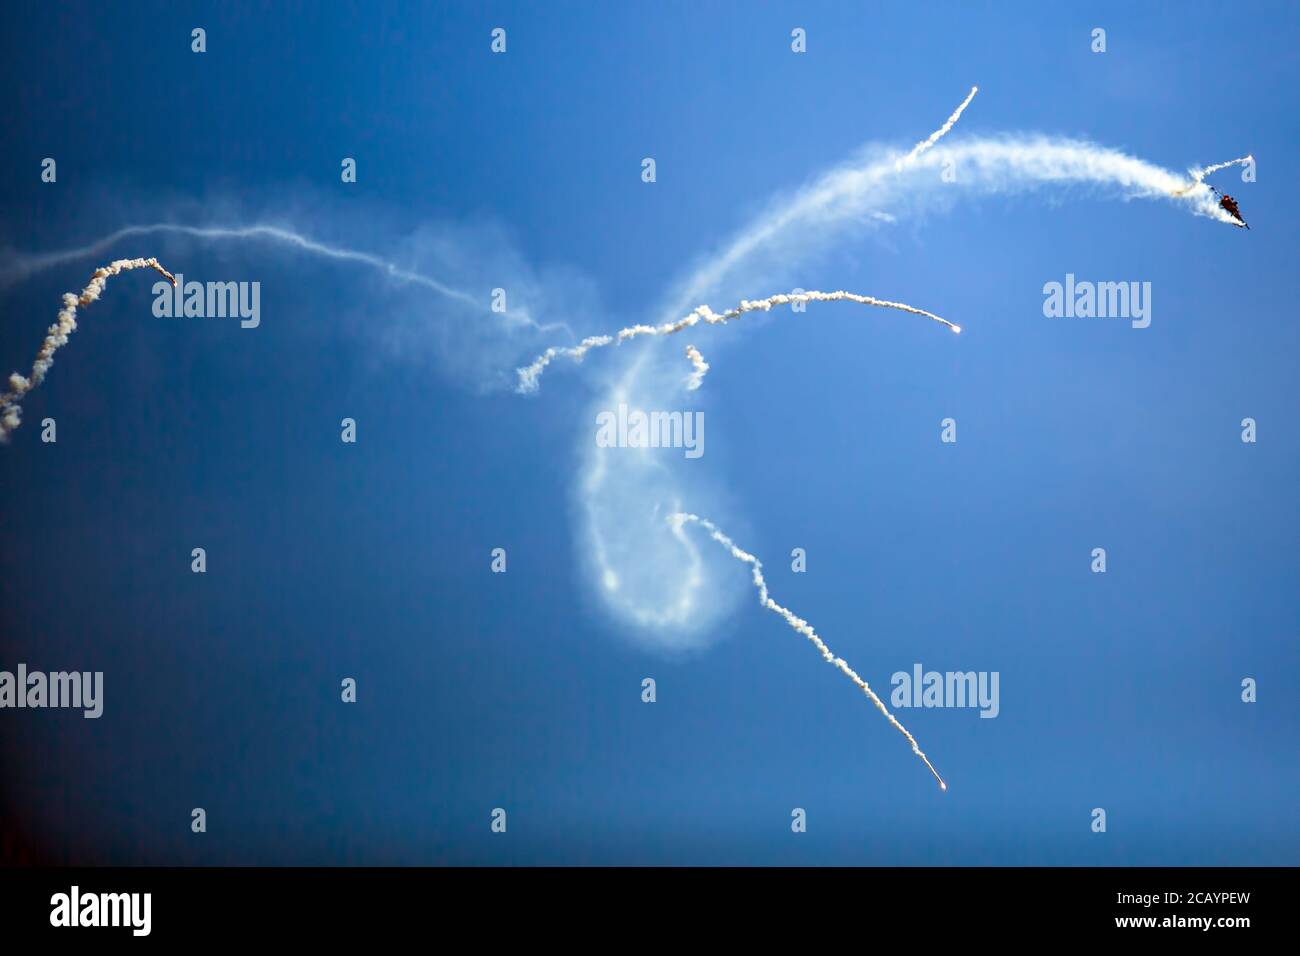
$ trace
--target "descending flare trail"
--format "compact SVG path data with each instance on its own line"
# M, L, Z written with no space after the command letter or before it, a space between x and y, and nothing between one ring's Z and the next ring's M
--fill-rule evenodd
M627 340L644 336L666 336L678 333L703 321L707 324L724 324L747 313L771 310L774 306L811 301L849 301L865 305L894 309L931 319L948 327L954 332L961 332L959 326L937 315L904 303L880 299L840 290L833 292L812 291L774 295L762 300L744 300L736 307L720 314L715 312L707 305L700 305L688 315L676 321L653 325L633 325L613 334L588 337L574 347L550 347L529 365L517 370L519 378L517 393L536 392L541 374L554 358L563 356L579 361L591 350L621 343ZM698 382L708 368L697 350L693 356L687 351L696 371L691 380L698 388Z
M17 372L11 374L8 381L10 390L0 396L0 442L7 441L8 436L21 425L21 399L32 389L41 384L53 362L54 353L67 342L70 335L76 328L76 311L78 307L85 307L100 298L108 279L122 272L142 268L153 268L175 285L177 280L154 257L116 260L94 271L90 281L80 294L67 293L63 295L63 307L59 312L55 324L51 325L36 357L30 375L25 377Z
M946 791L946 784L911 734L892 714L866 682L843 659L836 656L816 633L810 624L770 598L760 562L755 556L744 551L710 521L693 514L677 512L667 518L678 535L687 521L696 523L706 530L712 538L727 549L737 559L751 566L753 581L759 593L760 605L778 614L796 631L813 643L825 659L853 681L870 699L891 724L906 738L914 754L920 758L938 782L942 790Z

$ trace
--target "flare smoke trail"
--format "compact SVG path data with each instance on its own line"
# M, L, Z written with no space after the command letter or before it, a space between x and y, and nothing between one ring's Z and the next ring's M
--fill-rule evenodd
M768 311L776 306L799 302L822 301L850 301L866 305L898 310L925 317L942 324L959 333L960 327L937 315L906 304L843 291L823 292L815 291L779 294L760 300L742 300L739 306L720 314L716 313L707 305L700 305L686 317L659 325L636 325L625 328L614 334L587 337L575 347L550 347L528 366L518 369L519 380L518 393L536 392L541 374L554 358L562 356L579 361L591 350L618 344L630 339L645 336L666 336L678 333L703 321L707 324L723 324L744 314L756 311ZM698 378L708 369L698 352L692 357L689 348L687 354L695 365ZM699 381L693 376L692 380L698 388Z
M1178 191L1175 195L1191 194L1199 188L1203 190L1209 188L1204 186L1203 180L1211 174L1236 165L1247 165L1253 161L1253 155L1227 161L1204 168L1194 168L1189 171L1192 181L1184 188Z
M177 280L153 257L116 260L95 270L89 283L79 296L69 292L63 295L63 308L59 311L56 323L50 326L35 359L30 376L24 377L16 371L9 376L10 391L0 395L0 442L7 441L8 436L21 425L21 399L32 389L41 384L53 362L54 353L67 342L70 335L77 328L76 311L78 307L85 307L97 300L103 292L108 279L122 272L142 268L153 268L165 277L175 286Z
M685 385L685 390L690 391L696 390L701 386L703 379L709 370L710 366L704 359L702 353L693 345L687 345L685 353L693 368L692 374L688 378Z
M951 130L978 92L978 86L973 86L965 99L953 112L941 127L915 146L910 153L895 162L895 171L900 171L929 149Z
M1246 165L1253 162L1253 156L1247 154L1247 156L1214 165L1204 169L1193 171L1192 176L1198 183L1204 180L1204 178L1213 173L1230 167L1236 165Z
M685 522L698 523L716 541L727 549L737 559L751 566L753 582L759 593L760 604L765 608L779 614L794 630L807 638L818 650L826 661L834 666L853 681L870 699L891 724L906 738L914 754L920 758L938 782L942 790L947 790L946 784L912 735L890 712L864 679L853 670L843 658L837 657L817 634L810 624L770 598L760 562L755 556L741 549L724 533L708 520L693 514L677 512L667 518L676 535L680 536Z

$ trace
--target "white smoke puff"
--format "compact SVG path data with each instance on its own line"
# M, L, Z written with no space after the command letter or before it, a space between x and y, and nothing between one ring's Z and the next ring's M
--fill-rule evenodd
M805 637L816 647L825 660L854 682L886 718L906 739L915 755L920 758L938 782L941 788L946 791L946 784L912 735L891 713L869 685L845 660L834 654L809 623L771 599L762 570L762 564L756 557L740 548L724 533L711 522L694 514L678 512L668 516L668 521L678 536L686 522L697 523L708 532L711 538L721 544L738 560L750 565L754 585L758 591L760 604L783 618L791 628Z
M0 395L0 443L7 441L9 435L21 425L21 399L32 389L41 384L53 363L54 353L67 342L70 335L76 328L76 310L97 301L106 286L107 279L123 272L141 268L153 268L175 285L176 280L154 257L116 260L94 271L88 284L79 296L66 292L62 297L63 307L59 312L55 323L51 325L34 361L31 374L27 378L14 371L9 377L10 391Z
M699 350L693 345L688 344L685 350L685 354L692 365L693 369L685 384L685 390L694 391L699 389L710 367Z

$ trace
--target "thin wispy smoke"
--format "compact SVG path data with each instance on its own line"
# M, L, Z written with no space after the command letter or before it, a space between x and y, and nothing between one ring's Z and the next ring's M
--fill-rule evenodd
M685 350L685 354L692 365L692 372L685 382L685 391L695 391L700 387L710 367L699 350L693 345L688 344Z
M4 442L21 424L21 400L30 391L41 384L52 365L55 352L66 343L77 327L76 314L79 307L84 308L99 299L109 279L123 272L143 268L152 268L168 279L174 286L177 280L154 257L116 260L94 271L88 284L79 295L68 293L63 294L63 307L58 313L56 322L48 328L47 334L37 354L30 374L26 377L17 372L11 374L8 381L10 390L0 396L0 442Z
M809 623L775 601L770 597L760 561L753 555L745 551L710 521L690 513L676 512L667 517L675 534L681 536L683 526L688 522L698 524L709 533L710 537L729 551L733 557L751 566L753 582L758 591L760 604L783 618L791 628L805 637L818 649L824 660L833 665L863 691L886 718L907 740L914 754L921 759L938 782L941 788L946 791L946 784L912 735L891 713L865 680L843 659L834 654Z
M23 279L39 271L99 254L126 238L163 233L168 233L208 240L264 240L287 245L316 256L368 266L399 282L410 283L427 289L440 296L501 320L518 323L540 331L568 330L563 323L541 324L521 309L513 309L505 313L493 313L483 297L477 297L435 278L403 267L378 255L322 242L283 226L264 224L244 226L194 226L172 223L150 223L127 226L82 247L49 253L19 257L7 265L0 277L6 284Z
M769 311L775 306L816 301L826 302L849 301L865 305L898 310L927 318L945 325L954 332L961 332L959 326L930 312L902 303L844 291L825 292L815 291L777 294L761 300L743 300L738 306L723 313L715 313L707 304L698 306L688 315L675 321L656 325L632 325L610 335L591 336L572 347L551 347L541 354L528 366L518 369L519 381L517 391L521 393L536 392L541 373L557 356L579 361L591 350L619 344L638 337L675 335L702 322L709 324L724 324L745 314L757 311ZM695 364L699 352L692 357L689 348L687 353ZM696 363L696 371L701 380L703 375Z

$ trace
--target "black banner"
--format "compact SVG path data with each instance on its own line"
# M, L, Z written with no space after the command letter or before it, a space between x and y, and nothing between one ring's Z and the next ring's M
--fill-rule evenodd
M765 938L769 933L851 931L872 940L880 934L907 933L920 945L939 939L975 942L1104 936L1181 943L1199 937L1229 944L1257 931L1283 930L1282 908L1293 892L1295 872L1290 869L672 869L314 869L36 868L0 870L0 919L7 940L75 935L80 942L132 938L181 943L280 939L360 942L434 930L442 934L472 929L494 940L553 941L558 931L577 939L597 934L610 940L701 930L745 940Z

